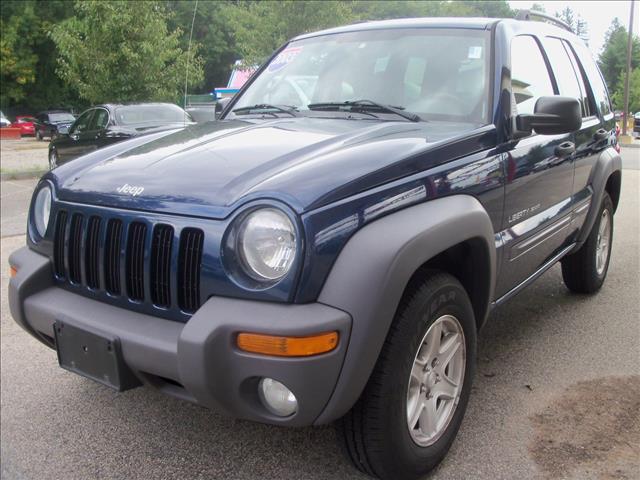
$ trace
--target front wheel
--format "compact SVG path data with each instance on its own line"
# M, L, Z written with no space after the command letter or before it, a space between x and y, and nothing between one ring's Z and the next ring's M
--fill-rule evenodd
M566 285L572 292L581 293L595 293L600 289L607 275L611 252L613 236L613 204L609 195L605 191L597 218L587 239L578 251L562 259L561 263L563 279Z
M49 166L50 170L52 170L58 166L58 155L56 149L51 149L49 153Z
M42 135L39 130L36 130L35 136L37 141L42 141L43 139Z
M468 295L460 283L452 275L433 271L426 282L405 294L384 344L375 368L363 393L354 407L338 424L340 437L354 465L364 472L383 479L418 479L432 469L444 458L454 439L461 424L469 397L476 361L476 328L473 311Z

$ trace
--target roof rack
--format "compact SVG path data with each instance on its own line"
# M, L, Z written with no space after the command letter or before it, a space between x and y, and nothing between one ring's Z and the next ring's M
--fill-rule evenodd
M525 10L518 10L516 17L517 20L525 20L529 21L535 18L539 18L545 20L569 31L574 33L572 28L568 24L557 18L538 11L523 9Z

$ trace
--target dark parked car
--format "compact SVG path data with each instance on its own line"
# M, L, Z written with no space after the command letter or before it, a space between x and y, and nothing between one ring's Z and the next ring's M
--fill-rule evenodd
M570 291L593 295L603 285L608 269L621 182L621 158L616 149L615 122L605 84L587 47L573 32L543 23L514 20L441 18L365 23L299 36L280 48L227 105L219 120L176 131L157 132L105 148L47 173L34 190L28 223L27 246L11 255L10 307L14 320L43 344L56 350L61 367L122 391L144 383L171 395L245 419L284 426L318 425L336 421L351 459L361 471L386 479L417 479L438 464L450 447L463 420L476 368L477 334L491 313L560 261L565 284ZM317 76L308 90L295 88L299 78Z
M55 139L58 135L68 133L68 128L72 125L76 118L71 112L60 110L51 110L38 113L36 116L36 124L35 135L37 140L42 140L45 138Z
M67 133L61 133L49 144L49 163L51 170L57 166L111 144L145 134L158 131L179 129L193 123L191 116L181 108L173 104L163 103L143 103L139 104L106 104L93 107L82 113L68 129Z

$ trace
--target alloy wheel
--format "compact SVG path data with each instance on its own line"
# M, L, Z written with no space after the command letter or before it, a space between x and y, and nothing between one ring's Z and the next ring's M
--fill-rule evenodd
M407 423L411 437L416 444L422 447L430 446L437 441L447 428L454 414L461 395L465 374L466 352L464 331L457 318L451 315L445 315L440 317L429 327L418 348L411 371L407 392Z

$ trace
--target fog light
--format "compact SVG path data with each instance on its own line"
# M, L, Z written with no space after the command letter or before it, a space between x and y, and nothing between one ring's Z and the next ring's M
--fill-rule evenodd
M283 384L271 378L263 378L259 383L258 388L261 400L270 412L278 416L284 417L292 415L296 412L298 403L294 394Z

